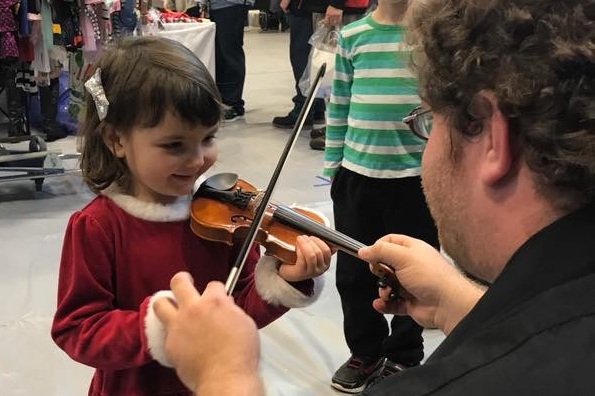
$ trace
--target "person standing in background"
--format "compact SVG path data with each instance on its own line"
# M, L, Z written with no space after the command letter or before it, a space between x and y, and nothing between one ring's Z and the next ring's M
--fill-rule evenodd
M292 99L295 107L285 116L278 116L273 119L273 125L278 128L287 129L292 129L305 101L305 97L299 87L299 82L307 65L311 49L309 40L320 21L330 26L338 26L352 22L362 17L366 11L369 0L281 0L281 9L289 11L290 37L290 58L295 81L296 94ZM314 149L320 150L324 148L325 120L325 103L323 98L316 98L311 110L306 119L306 125L312 125L310 146Z
M312 14L314 29L322 19L327 26L339 26L346 25L361 18L366 12L369 5L369 0L304 0ZM324 150L326 127L321 128L314 128L311 133L310 147L315 150Z
M254 4L254 0L209 0L209 15L211 20L216 23L215 48L216 76L216 83L223 102L226 107L223 116L224 121L230 122L243 118L245 113L245 103L243 99L243 91L246 73L245 53L243 47L245 22L247 18L249 8Z
M290 29L290 40L289 55L295 83L295 94L292 99L294 105L291 111L287 115L274 117L272 122L273 126L282 129L293 129L306 99L299 86L300 80L306 68L311 48L309 40L313 33L312 13L305 4L304 0L281 0L280 7L286 14ZM315 98L310 112L306 118L305 125L314 128L320 128L324 127L325 119L325 104L323 98Z
M377 8L365 17L344 27L339 34L334 76L328 113L324 174L332 179L331 193L336 229L370 246L383 235L393 233L406 234L423 240L434 246L438 246L437 231L424 198L420 179L422 151L425 145L423 140L412 133L402 121L420 102L417 93L417 81L407 69L410 51L402 41L406 29L401 23L406 13L410 0L379 0ZM377 295L377 279L362 260L339 251L337 260L336 279L344 316L344 335L352 356L334 373L331 386L344 393L360 393L377 375L386 376L419 364L423 357L422 327L407 316L392 316L389 327L384 316L371 306Z

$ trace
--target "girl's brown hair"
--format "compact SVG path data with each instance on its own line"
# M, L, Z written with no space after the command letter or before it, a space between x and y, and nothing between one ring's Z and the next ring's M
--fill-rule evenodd
M124 187L129 181L129 171L124 161L115 156L105 142L103 136L108 127L125 136L135 127L153 127L161 123L167 111L173 113L191 127L199 125L210 127L220 122L222 111L221 99L216 86L207 69L193 53L181 44L169 39L154 37L127 37L109 46L94 67L100 68L102 85L109 103L109 109L104 120L99 119L94 101L90 94L86 92L85 107L80 124L79 132L83 139L81 158L82 177L92 191L97 193L115 182Z

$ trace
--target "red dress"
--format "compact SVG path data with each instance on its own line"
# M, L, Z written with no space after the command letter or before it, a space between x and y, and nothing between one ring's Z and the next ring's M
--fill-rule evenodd
M192 395L177 378L174 370L157 362L167 363L163 350L163 329L152 311L151 297L158 291L169 289L170 278L179 271L189 271L194 278L197 289L202 292L208 282L214 280L225 281L234 259L234 249L224 244L206 241L193 234L189 227L187 199L170 206L145 203L113 191L96 198L80 211L71 216L65 236L60 267L57 310L51 332L54 340L72 359L96 369L89 391L89 396ZM258 248L254 247L250 253L234 292L235 301L262 327L277 319L291 307L304 306L316 299L319 289L312 280L289 284L277 275L275 259L266 256L259 260Z

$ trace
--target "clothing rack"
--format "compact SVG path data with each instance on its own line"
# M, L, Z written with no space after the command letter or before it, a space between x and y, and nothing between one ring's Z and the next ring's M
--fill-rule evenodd
M80 173L79 169L66 169L61 161L69 159L79 159L79 154L64 154L59 150L54 150L48 151L46 143L42 136L30 135L25 136L7 137L0 137L0 183L22 180L34 180L36 191L41 191L45 178L61 176ZM7 145L17 145L24 142L28 142L28 150L18 149L11 149Z
M24 103L25 135L17 136L7 136L0 134L0 183L10 182L22 180L33 180L37 191L41 191L45 178L65 175L79 172L80 171L66 169L62 164L62 160L79 157L79 154L65 155L59 150L48 151L45 135L31 133L29 112L30 104L30 94L26 92ZM8 111L0 107L0 111L9 119ZM5 91L5 87L0 87L0 94Z
M60 152L48 152L46 143L43 135L35 135L31 133L29 115L29 93L25 93L24 106L25 135L17 136L6 136L0 135L0 183L5 182L30 179L34 181L36 190L41 191L45 177L55 176L64 173L64 168L53 166L59 164ZM0 107L0 112L9 118L8 110ZM0 94L4 92L6 88L3 85L0 89ZM27 150L22 147L24 142L26 142Z

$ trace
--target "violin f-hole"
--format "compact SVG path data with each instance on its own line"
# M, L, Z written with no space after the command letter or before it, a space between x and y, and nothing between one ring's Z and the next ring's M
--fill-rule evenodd
M242 215L234 215L232 216L231 217L231 222L237 224L249 223L252 222L253 219L249 217Z

